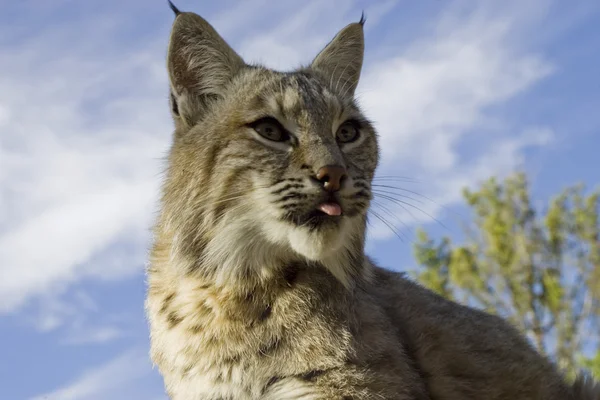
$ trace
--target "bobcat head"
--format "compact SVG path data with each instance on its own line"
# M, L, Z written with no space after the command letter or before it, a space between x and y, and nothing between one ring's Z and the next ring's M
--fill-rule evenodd
M378 162L378 147L374 128L359 109L354 97L362 66L364 45L363 32L364 19L346 26L316 57L310 65L291 72L281 72L246 63L205 20L196 14L177 11L170 38L167 61L171 90L171 111L176 126L163 195L163 212L158 228L160 234L170 236L172 250L187 260L186 268L202 271L220 281L268 277L271 271L282 263L298 260L325 266L344 283L361 268L367 212L371 198L370 183Z

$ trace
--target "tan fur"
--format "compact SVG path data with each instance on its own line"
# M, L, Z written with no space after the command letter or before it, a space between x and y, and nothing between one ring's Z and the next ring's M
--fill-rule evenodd
M151 354L165 380L167 391L173 400L336 399L456 400L461 399L518 400L599 399L592 383L579 383L572 390L550 362L536 353L522 336L501 319L445 300L399 275L375 266L364 254L366 217L371 197L370 185L379 158L375 131L352 98L360 75L363 52L362 22L349 25L319 54L311 66L287 74L256 66L247 66L205 20L193 13L179 13L174 23L168 57L172 107L176 127L148 271L148 294L146 304L151 330ZM348 176L336 198L345 213L338 221L315 224L310 214L323 199L323 191L314 177L320 167L327 165L345 166ZM248 125L265 116L275 117L295 138L289 142L273 142L259 135ZM360 122L360 139L344 145L335 141L337 128L350 118Z

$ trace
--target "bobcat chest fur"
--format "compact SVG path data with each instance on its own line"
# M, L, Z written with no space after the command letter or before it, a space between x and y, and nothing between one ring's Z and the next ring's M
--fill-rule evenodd
M374 304L366 310L364 301L357 304L355 299L369 297L359 288L349 290L327 272L296 264L283 269L266 287L255 288L249 293L216 291L214 287L190 279L184 284L174 285L164 276L150 280L151 293L148 302L148 309L154 324L153 339L153 357L165 375L168 387L174 398L207 399L277 399L342 398L346 397L375 398L384 394L399 399L428 398L412 395L407 383L418 378L391 327L383 324L383 310ZM334 386L323 385L327 381L337 382Z

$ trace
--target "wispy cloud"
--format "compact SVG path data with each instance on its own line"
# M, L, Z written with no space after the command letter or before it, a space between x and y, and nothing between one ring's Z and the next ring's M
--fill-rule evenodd
M383 159L380 174L414 177L428 185L408 189L424 192L435 201L424 200L417 206L424 211L410 209L410 205L399 205L383 198L378 201L387 205L394 217L385 216L394 225L433 221L432 216L438 215L443 206L459 201L462 188L494 174L504 174L522 165L522 153L526 148L547 145L554 136L549 128L534 129L494 117L493 108L504 105L514 97L526 91L553 72L554 66L542 56L529 49L521 35L525 35L541 22L531 15L526 19L522 8L517 14L508 2L503 10L490 9L482 5L465 16L452 8L442 15L429 36L419 38L406 49L374 64L365 73L359 90L361 102L379 128ZM389 237L393 233L386 225L376 222L370 237L377 238ZM400 200L416 205L415 200L404 197ZM408 183L394 183L407 189ZM407 194L399 192L394 198Z
M130 388L138 381L150 373L150 364L147 355L137 350L132 350L103 365L86 371L82 374L74 381L54 391L36 396L29 400L103 400L107 399L118 400L127 400L140 397L131 397Z
M65 339L64 343L72 345L101 344L114 340L123 336L123 332L121 329L114 326L100 326L91 328L83 329L73 332Z
M460 159L456 149L457 142L476 128L486 128L486 109L502 103L529 88L538 81L548 76L553 70L552 65L542 57L522 47L518 37L514 37L514 30L525 31L516 20L504 15L489 15L483 9L479 12L460 19L445 17L454 20L452 24L446 22L430 37L421 38L404 51L376 63L366 72L360 87L364 92L361 96L362 102L379 127L385 166L393 168L414 164L426 171L443 171L453 167Z
M19 46L4 49L0 67L0 108L3 112L0 136L0 192L5 212L0 217L0 312L14 310L34 295L58 294L72 283L86 277L107 278L125 276L139 270L143 263L148 232L158 188L159 158L163 156L168 144L170 125L166 107L165 80L160 61L162 51L152 43L123 55L122 48L112 50L118 34L112 25L88 21L89 25L65 27L44 32ZM89 44L94 42L95 52L91 52ZM112 246L111 255L103 252Z
M60 344L77 346L93 344L105 344L130 335L131 331L130 316L115 314L110 314L99 308L94 299L81 290L74 290L67 296L46 295L39 298L34 307L30 307L31 312L27 312L26 321L40 333L57 332L60 339Z

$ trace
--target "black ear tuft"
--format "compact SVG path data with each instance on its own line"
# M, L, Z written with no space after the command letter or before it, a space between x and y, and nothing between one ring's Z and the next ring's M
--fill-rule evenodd
M175 16L178 16L181 12L172 2L171 0L168 0L169 7L170 7L173 12L174 12Z
M359 22L360 25L363 26L364 26L364 25L366 21L366 17L364 11L362 11L361 18Z

